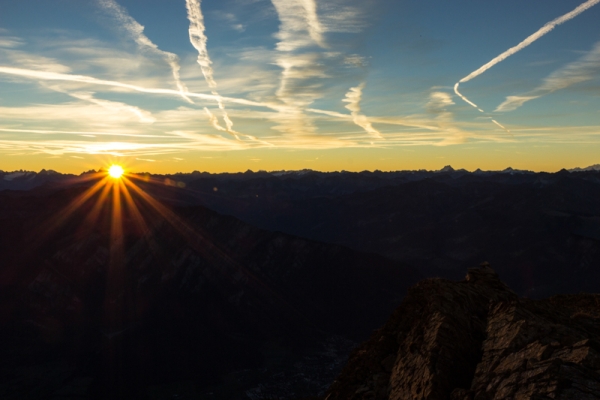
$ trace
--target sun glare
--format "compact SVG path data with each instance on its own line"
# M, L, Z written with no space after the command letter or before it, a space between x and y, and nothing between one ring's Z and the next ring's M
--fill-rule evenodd
M108 173L111 177L116 179L121 178L121 177L124 173L124 168L118 165L113 165L108 169Z

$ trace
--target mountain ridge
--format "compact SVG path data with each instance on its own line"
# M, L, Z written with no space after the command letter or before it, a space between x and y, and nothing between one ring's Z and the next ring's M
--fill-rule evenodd
M543 300L521 299L506 286L485 262L480 268L470 268L464 281L455 282L438 279L427 279L414 286L383 327L373 333L370 339L355 349L343 370L323 397L328 400L354 400L447 399L458 400L518 398L597 399L600 389L600 295L581 295L561 296Z

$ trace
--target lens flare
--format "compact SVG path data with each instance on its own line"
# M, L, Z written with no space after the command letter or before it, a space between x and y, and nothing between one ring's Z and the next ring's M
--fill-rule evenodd
M119 179L124 173L124 168L118 165L113 165L108 169L108 173L112 178Z

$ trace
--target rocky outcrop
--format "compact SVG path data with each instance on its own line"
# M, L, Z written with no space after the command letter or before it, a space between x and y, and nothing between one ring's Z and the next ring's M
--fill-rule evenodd
M439 279L429 279L421 282L411 289L400 306L382 328L374 332L369 340L354 350L342 373L327 391L326 400L345 399L385 399L393 400L416 399L488 400L497 399L600 399L600 295L565 295L543 300L521 299L498 279L498 275L485 263L479 268L470 269L464 281L455 282Z

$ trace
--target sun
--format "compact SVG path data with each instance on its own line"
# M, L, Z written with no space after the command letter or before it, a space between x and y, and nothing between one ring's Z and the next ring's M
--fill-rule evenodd
M124 168L118 165L113 165L108 169L108 173L112 178L119 179L124 173Z

